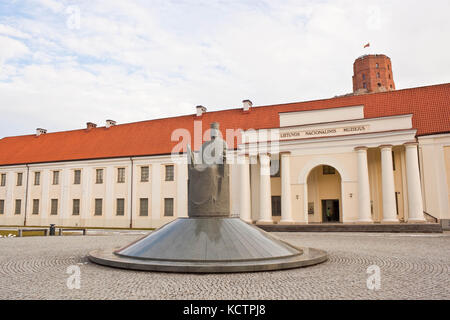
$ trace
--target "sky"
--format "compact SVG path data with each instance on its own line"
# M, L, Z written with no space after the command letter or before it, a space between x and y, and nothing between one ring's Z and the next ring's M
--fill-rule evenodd
M242 107L242 100L249 99L257 106L328 98L352 92L353 61L362 54L383 53L392 59L393 74L397 89L402 89L450 82L450 18L450 0L419 1L415 0L366 1L334 0L280 0L274 1L194 0L0 0L0 137L33 134L36 128L45 128L50 132L84 128L87 121L103 126L107 118L123 123L195 113L195 106L202 105L211 111ZM368 48L362 48L367 43L372 45Z

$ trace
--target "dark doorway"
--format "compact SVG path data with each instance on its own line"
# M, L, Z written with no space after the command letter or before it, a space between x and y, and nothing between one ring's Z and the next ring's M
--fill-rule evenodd
M322 200L322 211L323 223L336 223L340 222L340 215L339 200Z

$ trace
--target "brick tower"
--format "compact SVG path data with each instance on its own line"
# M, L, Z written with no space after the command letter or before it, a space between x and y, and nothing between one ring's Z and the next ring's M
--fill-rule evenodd
M373 55L365 55L360 57L355 60L354 64L353 87L354 94L359 94L395 90L395 84L393 78L391 59L385 55L379 54Z

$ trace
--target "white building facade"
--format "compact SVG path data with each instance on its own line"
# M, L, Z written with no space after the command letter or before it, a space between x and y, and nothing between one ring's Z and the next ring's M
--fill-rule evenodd
M251 223L264 224L300 224L323 223L362 224L383 223L424 223L431 218L449 222L450 192L450 133L417 137L417 130L413 125L413 114L365 118L364 105L355 106L279 113L279 127L243 131L241 144L229 151L231 191L231 214ZM156 228L174 219L187 216L187 169L185 153L159 155L139 156L38 163L0 165L0 226L47 226L52 223L60 226L113 228Z

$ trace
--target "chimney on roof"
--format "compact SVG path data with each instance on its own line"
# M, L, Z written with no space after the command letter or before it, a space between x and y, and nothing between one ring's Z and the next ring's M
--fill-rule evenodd
M206 113L207 109L206 107L199 105L200 106L196 106L196 114L198 117L202 116L203 113Z
M252 106L253 105L251 101L247 99L248 100L244 100L242 101L243 103L243 111L249 111Z
M36 131L36 136L40 136L42 134L46 134L47 132L47 130L42 128L37 128Z
M116 125L116 121L112 120L106 120L106 128L109 128Z
M93 128L96 128L97 126L97 124L91 122L87 122L87 129L89 130Z

